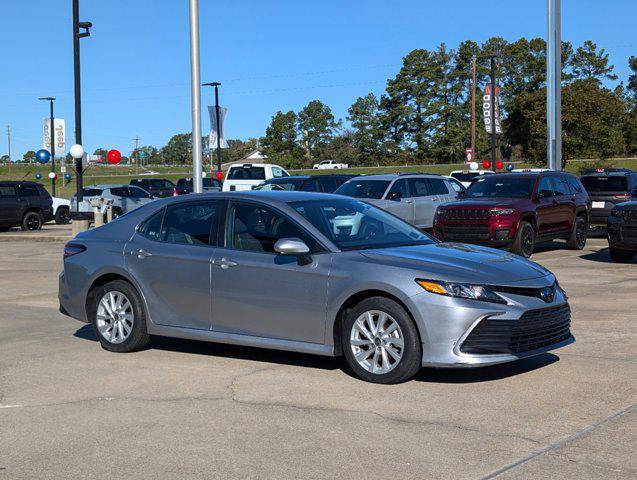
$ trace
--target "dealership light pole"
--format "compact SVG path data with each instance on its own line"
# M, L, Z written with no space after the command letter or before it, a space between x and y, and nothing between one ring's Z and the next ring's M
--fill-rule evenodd
M75 144L82 145L81 106L80 56L80 39L91 35L89 30L92 26L92 22L79 22L79 0L73 0L73 42L74 64L74 86L75 108ZM76 198L77 211L79 215L80 204L83 200L83 157L75 158L76 181L77 189Z
M50 105L50 116L49 139L51 159L51 172L55 173L55 140L54 117L54 105L55 97L40 97L39 100L49 101ZM51 192L52 196L56 196L56 183L55 176L51 176Z
M561 61L561 0L548 0L548 35L546 65L547 89L547 168L554 170L562 170L561 115L561 72L562 68Z
M216 148L217 168L217 172L221 172L222 168L221 159L221 136L220 113L219 100L218 91L218 87L222 84L219 82L212 82L210 83L205 83L201 86L210 86L214 87L215 97L215 109L216 131Z
M190 26L190 52L191 74L191 92L192 114L192 144L193 166L193 191L196 193L202 193L202 150L201 127L201 103L200 70L199 33L198 0L189 0Z
M497 171L496 164L497 136L496 113L496 103L497 99L496 90L496 72L495 63L496 55L492 55L488 57L490 60L490 77L491 81L490 92L490 106L491 128L490 146L491 148L491 167L493 171Z

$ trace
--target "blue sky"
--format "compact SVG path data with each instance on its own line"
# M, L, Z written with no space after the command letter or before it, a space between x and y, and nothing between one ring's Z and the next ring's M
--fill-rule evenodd
M349 105L360 95L383 92L386 79L395 75L403 56L415 48L432 48L442 42L453 48L465 38L481 42L495 34L509 40L546 35L546 0L472 2L464 0L396 0L392 2L373 0L272 1L200 0L201 59L202 81L221 81L221 103L229 109L225 127L229 139L261 136L276 110L298 110L314 98L328 103L338 118L345 118ZM137 134L142 145L163 146L173 133L190 132L188 0L81 0L81 20L93 22L92 36L82 40L83 132L85 149L92 151L97 147L116 148L129 154ZM67 120L67 146L73 143L73 75L71 21L71 0L6 0L2 7L1 51L3 68L0 77L0 155L7 153L6 125L11 125L13 158L41 146L41 122L49 108L37 96L57 96L56 115ZM563 39L578 45L589 38L608 51L621 81L628 76L627 57L637 54L634 22L637 17L637 3L633 0L563 0ZM203 89L202 107L212 102L211 90ZM201 126L205 134L210 128L206 115Z

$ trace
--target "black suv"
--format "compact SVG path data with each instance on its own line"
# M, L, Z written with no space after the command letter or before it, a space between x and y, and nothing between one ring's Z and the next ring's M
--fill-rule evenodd
M38 230L42 228L43 223L50 221L54 218L52 203L52 198L43 185L34 182L24 181L2 181L0 184L0 232L9 230L12 227L19 226L24 230Z
M618 204L612 209L608 218L607 227L607 234L610 253L614 262L619 263L629 262L637 252L637 201L631 201Z
M615 205L624 202L637 199L637 172L624 169L599 169L587 172L581 177L581 181L591 200L591 219L590 223L592 227L597 227L606 226L608 217Z
M139 187L147 191L152 197L169 197L177 194L176 187L174 183L167 179L149 178L142 179L132 179L128 184Z
M285 190L332 193L344 183L358 175L340 174L327 174L323 175L304 175L280 177L273 178L265 181L252 189L256 190Z

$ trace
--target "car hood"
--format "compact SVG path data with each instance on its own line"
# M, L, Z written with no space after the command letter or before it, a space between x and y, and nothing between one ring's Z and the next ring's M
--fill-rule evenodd
M553 283L555 279L551 272L539 265L514 254L486 247L457 243L438 243L429 245L391 248L360 251L369 260L389 266L408 268L418 271L423 278L447 281L491 285L541 287Z
M470 207L472 206L489 208L487 207L505 207L514 205L518 203L521 199L499 198L467 198L458 200L444 203L445 206L450 207Z

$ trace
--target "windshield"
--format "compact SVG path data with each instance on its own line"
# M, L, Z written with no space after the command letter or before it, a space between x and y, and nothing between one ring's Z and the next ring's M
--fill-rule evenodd
M291 206L342 250L370 249L433 244L435 240L398 218L380 209L358 200L345 199L327 199L292 202Z
M333 193L357 198L368 199L381 199L390 182L383 180L352 180L345 183Z
M285 190L290 191L299 190L303 183L305 179L294 178L286 177L288 178L284 178L274 179L269 180L258 186L253 189L258 190Z
M581 180L587 192L624 192L628 190L627 180L625 176L592 176L588 177L586 176L581 178Z
M488 176L482 176L473 183L468 189L465 198L530 198L534 188L535 181L535 177L529 177L499 176L495 178Z

